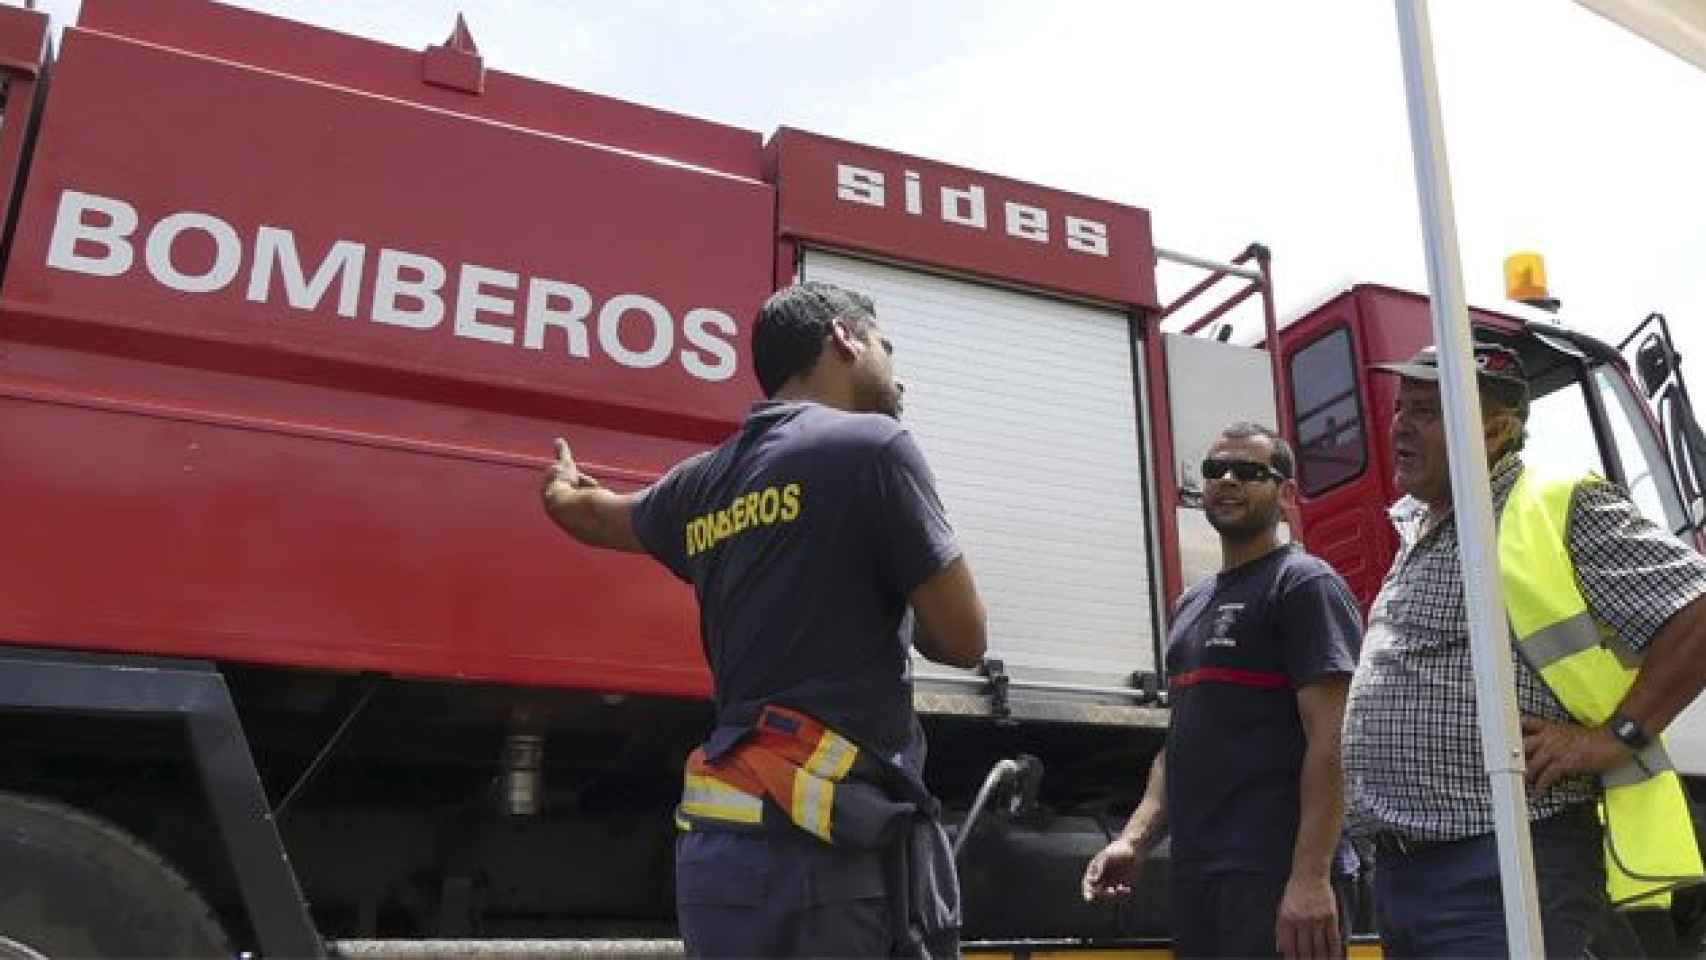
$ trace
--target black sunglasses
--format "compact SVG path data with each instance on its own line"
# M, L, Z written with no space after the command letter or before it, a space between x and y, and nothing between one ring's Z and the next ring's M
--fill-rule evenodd
M1271 480L1276 483L1283 482L1286 478L1282 473L1267 465L1245 460L1209 458L1203 460L1200 467L1202 476L1207 480L1218 480L1230 473L1240 482L1252 482L1262 480Z

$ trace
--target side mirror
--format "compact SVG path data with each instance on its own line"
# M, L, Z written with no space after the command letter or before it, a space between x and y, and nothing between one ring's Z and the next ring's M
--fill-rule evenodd
M1635 366L1648 398L1656 396L1671 375L1680 358L1667 350L1662 339L1657 334L1651 334L1637 350Z

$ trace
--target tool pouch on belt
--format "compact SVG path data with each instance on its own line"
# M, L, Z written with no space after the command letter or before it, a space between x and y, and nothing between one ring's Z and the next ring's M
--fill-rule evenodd
M765 707L749 735L712 763L700 747L688 757L677 821L683 829L766 829L788 824L832 845L871 850L888 846L916 813L934 816L940 808L920 782L892 763L797 710L772 705Z
M765 708L750 733L712 763L702 747L692 752L685 767L683 795L675 817L681 830L740 830L801 829L828 844L855 849L882 850L891 899L896 955L923 958L959 957L960 894L948 839L938 820L940 805L914 775L797 710L772 705Z

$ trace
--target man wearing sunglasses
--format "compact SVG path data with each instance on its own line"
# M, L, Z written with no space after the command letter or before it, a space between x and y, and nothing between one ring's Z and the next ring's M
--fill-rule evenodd
M1340 836L1342 809L1339 745L1344 696L1360 638L1360 614L1350 589L1327 564L1278 538L1278 524L1296 496L1293 455L1287 442L1267 428L1240 422L1223 431L1202 463L1205 514L1221 540L1222 570L1184 591L1173 618L1166 658L1172 702L1167 744L1152 763L1144 796L1120 835L1089 863L1081 885L1087 901L1130 895L1148 852L1170 832L1174 955L1182 957L1337 957L1344 953L1341 913L1330 880Z

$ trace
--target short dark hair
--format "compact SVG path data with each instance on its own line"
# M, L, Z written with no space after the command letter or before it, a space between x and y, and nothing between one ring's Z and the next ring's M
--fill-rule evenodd
M1262 438L1268 441L1273 451L1270 458L1270 465L1286 479L1291 479L1295 472L1295 459L1291 446L1282 436L1272 429L1250 421L1240 421L1231 424L1222 430L1220 436L1229 439L1246 439L1256 437Z
M790 378L810 373L821 355L824 341L837 318L843 320L855 336L863 336L875 318L874 304L869 297L825 282L809 281L792 285L776 292L759 309L752 333L752 349L754 368L764 395L772 398Z

